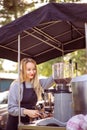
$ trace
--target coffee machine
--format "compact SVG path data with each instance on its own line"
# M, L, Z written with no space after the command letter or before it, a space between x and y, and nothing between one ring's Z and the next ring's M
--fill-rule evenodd
M62 63L57 63L53 64L52 69L52 75L54 80L56 84L55 91L53 92L54 94L54 104L53 117L49 117L44 119L38 120L36 123L36 125L43 126L66 126L67 121L73 116L72 101L72 93L69 89L70 85L71 77L65 76L70 74L72 73L68 71L72 71L72 67L71 69L70 66L66 67L65 68L64 63L60 62ZM69 74L65 74L67 75L63 74L67 71L65 70L64 72L64 68L67 69Z

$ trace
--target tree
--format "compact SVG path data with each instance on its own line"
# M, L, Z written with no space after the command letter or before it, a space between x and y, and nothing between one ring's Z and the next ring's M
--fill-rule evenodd
M52 66L54 63L61 62L62 61L62 57L58 57L60 58L56 58L43 63L38 65L38 69L40 74L44 76L48 76L47 77L51 75L52 75Z
M71 58L74 64L74 74L75 74L77 70L77 75L82 75L87 73L87 63L86 50L84 49L76 51L72 53L71 54ZM77 68L75 67L75 63L77 63Z
M0 26L4 25L11 22L12 21L25 14L26 13L36 9L36 8L41 7L39 6L43 4L42 3L57 2L57 3L60 2L77 2L81 0L38 0L40 1L36 0L0 0ZM38 3L38 7L34 5L37 5Z
M1 0L0 3L0 17L1 19L0 22L1 20L0 24L1 26L11 22L12 21L25 14L27 10L28 12L29 8L31 10L33 10L34 4L33 0L32 3L28 3L28 1L26 4L25 0Z
M5 59L0 59L0 73L3 69L2 65L4 60Z
M52 66L54 63L63 62L65 63L63 64L67 64L68 63L69 64L70 59L72 61L72 65L71 63L73 70L73 75L72 76L74 77L78 75L78 76L81 75L86 74L87 72L87 63L86 50L84 49L82 50L78 50L74 52L68 54L62 57L56 58L52 60L50 60L46 62L39 65L38 66L39 73L45 76L50 76L52 73ZM66 69L65 67L64 69ZM68 68L67 70L69 70Z

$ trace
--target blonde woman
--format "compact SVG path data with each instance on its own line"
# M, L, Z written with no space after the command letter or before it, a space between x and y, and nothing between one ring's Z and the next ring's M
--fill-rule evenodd
M21 65L20 72L20 110L21 118L21 122L25 124L30 122L30 118L35 118L41 116L38 110L35 110L35 106L38 100L39 97L40 99L40 93L41 87L44 89L46 89L50 87L51 87L54 82L53 78L51 77L50 77L46 79L38 79L37 68L36 61L31 58L25 58L23 59L22 59L21 63L20 67ZM8 99L8 114L9 112L8 118L6 130L18 130L18 119L19 111L18 90L19 85L18 80L15 80L11 85L10 87Z

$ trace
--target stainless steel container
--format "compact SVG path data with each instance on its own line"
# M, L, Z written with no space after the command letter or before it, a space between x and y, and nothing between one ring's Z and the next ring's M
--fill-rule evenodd
M55 93L54 96L54 100L55 98L54 103L54 118L64 123L65 122L66 122L73 116L72 101L72 93L68 92L62 92L58 93Z
M71 84L72 91L73 103L74 114L87 114L87 75L81 75L83 76L79 76L77 77L72 79Z

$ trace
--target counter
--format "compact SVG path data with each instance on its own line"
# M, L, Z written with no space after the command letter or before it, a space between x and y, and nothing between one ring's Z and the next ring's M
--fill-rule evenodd
M48 126L40 126L28 125L19 125L18 130L66 130L66 128L64 127L60 127Z

